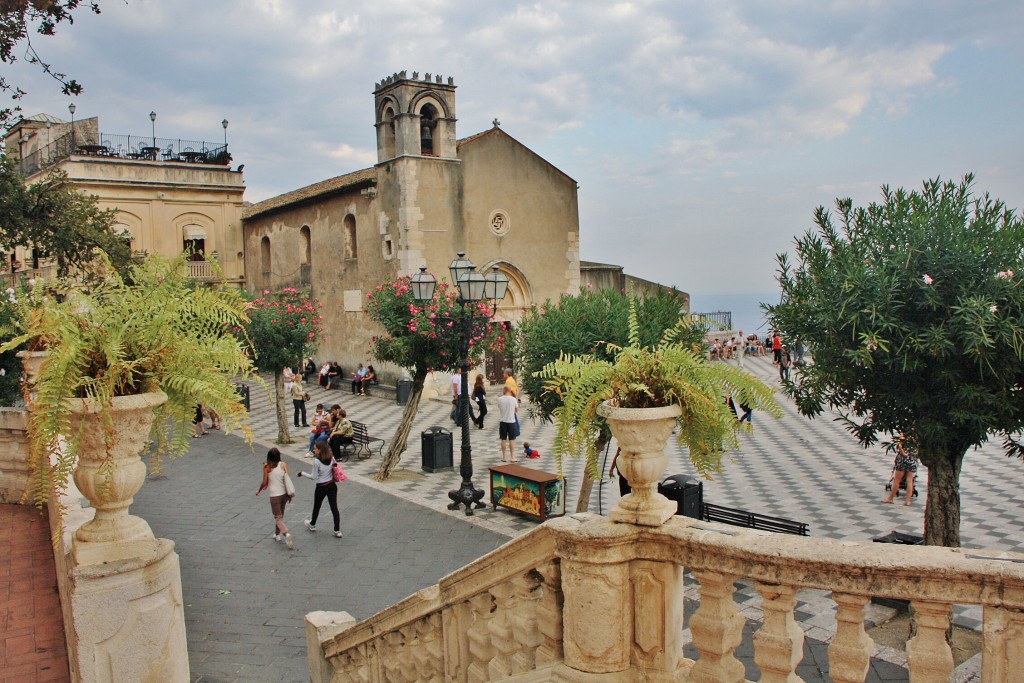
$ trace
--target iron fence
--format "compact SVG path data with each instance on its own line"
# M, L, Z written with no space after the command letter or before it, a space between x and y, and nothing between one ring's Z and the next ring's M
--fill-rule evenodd
M706 313L691 313L691 319L708 325L719 330L732 330L732 316L731 311L714 311Z
M101 157L156 161L167 161L229 165L231 160L226 144L201 141L143 136L100 133L97 139L85 139L81 136L70 133L21 158L20 170L23 175L30 175L55 164L73 154L83 154Z

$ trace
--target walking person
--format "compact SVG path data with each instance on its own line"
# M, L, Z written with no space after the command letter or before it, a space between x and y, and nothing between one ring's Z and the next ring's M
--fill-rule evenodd
M478 429L484 429L484 417L487 415L488 409L486 401L486 388L483 374L478 374L475 381L471 396L472 399L477 405L476 415L474 417L471 409L471 416Z
M293 401L293 407L294 411L293 422L295 427L300 427L300 414L301 416L301 427L308 427L306 411L306 393L302 385L302 379L300 375L295 375L291 384L290 395Z
M792 363L788 349L784 347L780 350L779 361L779 368L780 382L788 382L790 378L790 370Z
M499 415L499 435L502 458L502 462L519 462L515 457L514 444L516 436L515 434L518 403L510 388L506 386L503 391L503 395L497 399ZM508 461L506 457L506 448L508 452Z
M743 336L743 332L741 329L737 338L739 343L736 346L735 351L738 361L738 366L742 369L744 369L744 357L746 353L746 341Z
M896 445L896 454L894 467L892 487L887 497L880 502L892 504L899 491L902 481L906 477L906 493L904 505L911 506L914 489L914 484L917 468L917 461L915 453L909 448L906 439L901 438Z
M334 529L334 537L339 538L343 536L340 530L340 515L337 502L337 484L334 479L333 469L336 461L331 454L331 450L326 441L317 441L314 445L315 458L313 460L313 468L309 473L298 472L297 476L313 479L315 486L312 515L310 519L304 520L304 524L310 532L316 532L316 524L322 502L327 499L333 517Z
M262 491L267 490L275 524L273 537L275 541L284 540L288 548L293 548L293 541L289 530L283 521L285 509L294 496L294 487L288 474L287 465L281 461L281 453L277 447L268 450L266 461L263 466L263 473L261 485L256 493L257 497Z

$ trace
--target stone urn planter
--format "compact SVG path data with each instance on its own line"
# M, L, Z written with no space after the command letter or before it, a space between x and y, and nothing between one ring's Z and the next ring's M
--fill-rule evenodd
M75 531L75 542L108 543L153 539L154 535L146 521L127 512L134 495L144 483L147 469L140 455L149 437L154 417L154 409L167 401L167 395L157 392L113 397L110 413L110 424L105 424L100 408L96 403L80 399L68 399L71 405L69 434L78 439L78 460L73 476L76 485L95 509L95 517Z
M29 399L34 398L34 387L47 354L46 351L33 351L23 350L15 354L21 361L25 376L25 386L29 393Z
M651 408L620 408L606 401L598 409L598 413L607 420L609 427L621 450L616 461L618 470L629 482L633 492L623 497L609 515L612 521L647 526L660 526L672 517L677 509L677 504L657 492L657 486L664 474L668 460L665 450L666 443L674 428L681 411L679 405Z

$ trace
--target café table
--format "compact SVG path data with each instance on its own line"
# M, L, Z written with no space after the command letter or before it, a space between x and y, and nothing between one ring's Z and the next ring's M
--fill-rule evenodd
M179 153L179 155L185 162L196 163L205 160L206 153L202 152L190 151L184 151Z
M79 146L79 150L86 155L105 155L109 152L109 148L107 146L98 144L84 144Z
M149 146L140 148L141 157L152 160L156 160L157 154L161 151L160 147Z

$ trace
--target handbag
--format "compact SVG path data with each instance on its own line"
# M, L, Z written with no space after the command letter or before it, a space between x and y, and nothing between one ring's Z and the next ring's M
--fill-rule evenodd
M518 415L516 413L515 418L514 427L513 438L518 438L521 432L520 428L520 424L518 419Z
M302 397L303 402L309 402L311 399L309 392L303 392Z
M347 480L347 476L339 463L335 462L332 468L333 474L333 478L335 482L343 482Z
M284 478L284 482L286 493L289 499L289 502L294 498L296 491L292 480L289 475L285 472Z

